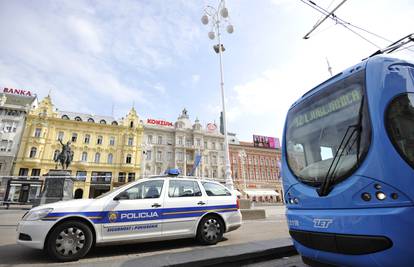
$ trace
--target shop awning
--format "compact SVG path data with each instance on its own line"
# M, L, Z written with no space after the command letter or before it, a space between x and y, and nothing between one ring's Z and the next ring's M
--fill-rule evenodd
M280 194L275 191L276 190L268 189L247 189L243 191L250 196L279 196Z

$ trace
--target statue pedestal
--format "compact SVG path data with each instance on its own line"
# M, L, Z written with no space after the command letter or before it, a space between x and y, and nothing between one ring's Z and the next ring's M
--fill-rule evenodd
M73 192L74 182L76 179L72 177L70 172L66 170L50 170L46 175L44 175L45 179L44 188L40 196L40 198L36 199L34 207L36 206L59 201L73 199Z

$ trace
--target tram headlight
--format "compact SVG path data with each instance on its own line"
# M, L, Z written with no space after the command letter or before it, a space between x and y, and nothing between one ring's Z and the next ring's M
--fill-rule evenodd
M376 196L378 200L382 200L386 199L386 194L385 194L382 192L376 192Z
M361 198L365 201L370 201L371 199L371 194L367 192L363 192L365 193L362 193Z

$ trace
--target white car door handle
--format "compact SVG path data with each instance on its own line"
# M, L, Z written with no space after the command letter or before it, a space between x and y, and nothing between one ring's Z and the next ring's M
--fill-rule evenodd
M206 203L202 201L201 201L196 204L200 205L205 205Z
M161 205L157 203L155 203L151 206L153 207L157 207L155 208L161 207Z

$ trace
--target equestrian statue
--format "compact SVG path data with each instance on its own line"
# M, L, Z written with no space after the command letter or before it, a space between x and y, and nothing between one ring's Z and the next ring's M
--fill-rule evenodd
M67 169L73 160L74 153L71 149L70 146L71 142L69 141L68 140L67 144L64 144L60 138L59 141L62 147L62 151L60 152L59 153L55 159L55 162L59 162L61 165L63 170Z

